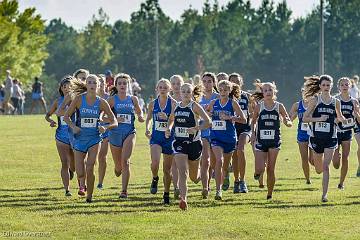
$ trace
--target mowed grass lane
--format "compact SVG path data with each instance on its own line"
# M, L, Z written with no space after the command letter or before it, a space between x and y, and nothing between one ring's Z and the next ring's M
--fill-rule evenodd
M190 239L344 239L360 239L360 178L355 177L357 164L356 155L357 146L355 140L351 151L349 173L345 183L345 191L337 190L339 171L332 167L329 194L329 203L324 204L320 203L321 193L321 177L311 170L313 185L306 185L304 180L296 142L296 128L289 129L282 127L283 144L277 161L276 172L277 180L272 201L266 201L266 189L259 189L252 177L254 169L254 159L249 146L247 148L247 182L250 190L248 194L232 194L233 179L229 191L225 192L223 201L214 201L214 190L208 200L201 200L201 185L189 184L189 210L185 212L178 209L177 201L172 200L172 205L168 207L162 206L162 183L157 195L150 195L149 190L151 176L148 140L144 137L144 125L138 126L136 147L133 154L131 167L132 173L129 189L129 198L123 201L118 198L122 179L114 176L112 157L108 154L108 168L104 183L105 190L100 191L96 189L94 193L94 202L90 205L85 203L85 199L77 196L77 184L75 179L71 183L73 197L65 197L60 176L60 161L56 150L54 138L55 129L51 129L41 115L14 117L0 116L0 123L0 237L2 232L49 232L52 239L182 239L186 237ZM212 179L212 189L216 185Z

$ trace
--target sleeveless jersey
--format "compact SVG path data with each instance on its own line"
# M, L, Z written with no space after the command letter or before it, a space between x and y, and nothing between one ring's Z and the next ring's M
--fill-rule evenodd
M355 119L353 115L354 107L353 100L355 99L351 98L349 99L351 100L345 101L343 100L339 94L338 99L340 100L341 106L341 111L343 115L347 120L345 124L341 123L342 122L338 123L338 128L337 130L342 132L344 131L348 131L354 128L355 126Z
M80 108L77 111L77 115L76 126L80 127L81 129L80 134L76 134L81 138L86 138L100 135L98 128L100 113L100 99L97 95L95 101L93 105L88 105L87 101L86 100L86 94L83 94L81 98L82 100Z
M249 109L249 100L248 95L244 92L242 91L240 98L238 101L239 104L241 108L244 113L246 119L246 123L241 123L235 122L235 127L242 132L250 132L251 130L250 122Z
M131 96L127 96L124 100L119 100L121 99L117 96L119 95L114 95L114 105L112 109L114 113L116 118L123 117L124 121L120 123L121 122L118 123L118 127L111 129L111 132L117 133L126 132L135 129L134 123L135 121L134 105Z
M232 104L232 100L230 97L225 105L221 105L220 100L220 99L215 100L215 102L213 106L212 115L212 125L211 129L210 136L211 139L215 139L222 142L228 143L232 143L237 141L235 126L232 120L221 120L220 118L220 114L224 114L228 116L234 116L234 110Z
M212 100L216 99L218 96L218 94L214 92L213 92L209 99L206 99L205 96L202 96L200 101L199 103L203 108L205 111L206 109ZM201 130L201 137L203 138L210 137L210 129L212 128L208 128L208 129ZM203 121L200 121L200 125L201 123Z
M170 116L172 108L172 101L170 97L167 97L166 105L163 109L160 107L160 103L159 98L155 99L153 109L152 134L152 138L159 139L164 139L165 137L165 132L168 127L168 119L164 120L159 118L159 113L165 113L168 118Z
M183 107L181 106L181 102L177 103L176 107L174 111L174 136L176 141L186 141L190 142L200 140L200 132L198 131L194 134L188 134L187 129L197 126L197 120L193 111L193 101L191 101L187 106Z
M279 143L281 139L280 134L280 124L279 103L275 101L274 107L271 109L266 109L264 102L262 102L264 101L260 102L260 109L259 116L257 122L257 135L256 133L257 141L261 144L266 145L270 145Z
M299 121L297 131L298 129L298 134L300 134L306 136L308 135L309 125L308 123L304 123L303 120L303 116L306 111L303 100L300 100L298 104L297 112L297 116Z

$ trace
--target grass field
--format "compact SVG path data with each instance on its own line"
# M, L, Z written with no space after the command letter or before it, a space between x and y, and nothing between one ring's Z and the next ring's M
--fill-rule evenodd
M344 191L337 190L339 171L332 168L329 193L329 203L321 204L321 176L311 171L313 185L305 185L295 138L295 129L283 129L283 143L278 160L276 170L277 180L272 201L266 201L266 189L259 189L252 177L254 168L252 153L248 147L247 181L250 193L234 195L231 188L223 194L224 200L220 202L214 200L214 190L208 200L201 200L201 185L190 184L189 210L185 212L179 209L175 200L169 208L162 205L162 183L158 195L150 195L149 188L151 177L148 142L144 136L144 126L138 128L138 138L132 161L132 175L129 188L129 198L123 201L118 198L121 179L114 176L112 158L108 155L108 168L104 183L105 190L94 190L94 203L90 205L76 195L76 180L71 181L73 196L69 198L64 197L60 175L60 163L55 146L54 137L55 129L51 129L41 116L7 117L1 116L0 123L0 237L6 238L10 233L29 232L45 232L43 238L64 239L238 239L360 239L360 178L355 178L356 164L356 144L354 140L350 160L350 168Z

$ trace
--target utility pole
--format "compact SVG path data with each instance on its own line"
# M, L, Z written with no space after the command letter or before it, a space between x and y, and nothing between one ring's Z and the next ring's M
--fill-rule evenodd
M320 15L321 19L320 24L320 35L319 52L319 72L321 75L324 74L324 8L324 0L320 0Z

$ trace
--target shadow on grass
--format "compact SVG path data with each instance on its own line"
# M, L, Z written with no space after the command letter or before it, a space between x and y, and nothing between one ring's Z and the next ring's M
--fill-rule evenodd
M4 189L0 188L0 192L18 192L35 191L41 191L39 192L54 190L61 190L64 188L62 187L55 187L51 188L30 188L14 189Z

